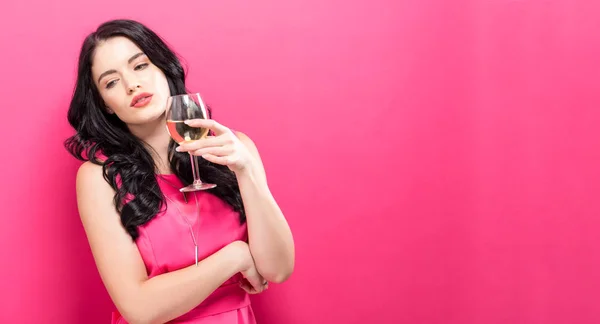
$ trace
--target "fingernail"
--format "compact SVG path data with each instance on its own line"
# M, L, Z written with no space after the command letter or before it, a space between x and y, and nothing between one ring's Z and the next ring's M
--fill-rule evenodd
M176 151L181 152L182 150L180 146L178 146L177 148L176 146Z

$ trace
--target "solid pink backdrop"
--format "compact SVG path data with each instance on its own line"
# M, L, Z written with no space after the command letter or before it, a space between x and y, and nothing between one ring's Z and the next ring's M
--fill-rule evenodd
M108 323L112 306L97 273L76 211L74 184L78 163L62 148L62 141L73 132L65 121L80 45L85 35L107 18L135 18L155 29L185 60L189 69L189 88L202 93L215 110L215 119L252 137L261 151L272 190L291 224L297 246L297 267L290 280L253 299L259 323L488 323L600 323L600 202L600 122L598 80L600 73L600 3L590 0L399 1L392 0L324 1L99 1L4 1L0 6L0 85L2 113L2 223L0 227L0 323Z

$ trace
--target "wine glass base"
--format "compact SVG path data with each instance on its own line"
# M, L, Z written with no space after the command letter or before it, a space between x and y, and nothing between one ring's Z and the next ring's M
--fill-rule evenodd
M218 185L215 184L203 183L201 184L195 185L193 184L180 189L180 192L191 192L195 191L206 190L214 188Z

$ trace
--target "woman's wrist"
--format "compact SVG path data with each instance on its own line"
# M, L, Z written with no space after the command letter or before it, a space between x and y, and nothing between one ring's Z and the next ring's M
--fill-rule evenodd
M250 268L253 262L249 247L247 243L243 241L238 240L231 243L226 246L228 250L228 254L234 263L236 268L237 272L241 272L246 270Z

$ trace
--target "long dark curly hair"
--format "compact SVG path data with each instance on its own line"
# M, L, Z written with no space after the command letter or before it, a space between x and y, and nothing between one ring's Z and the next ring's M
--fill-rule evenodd
M146 145L129 131L126 125L116 115L107 113L103 108L105 105L93 81L91 69L94 52L99 43L112 37L123 36L135 43L147 56L153 64L162 70L167 79L171 95L187 93L184 70L177 56L159 36L141 23L130 20L111 20L100 25L97 30L86 37L81 48L76 84L68 112L68 121L77 133L66 140L64 146L77 159L103 166L104 179L115 189L114 203L123 225L134 241L139 236L138 227L153 219L166 203L155 176L155 163ZM240 214L240 222L245 222L245 214L236 176L229 168L199 158L199 171L204 181L218 184L210 192L223 200ZM169 145L169 159L171 171L186 185L193 182L192 170L188 153L182 153L175 151L176 144L172 139ZM101 153L105 158L98 159ZM133 199L126 201L127 196Z

